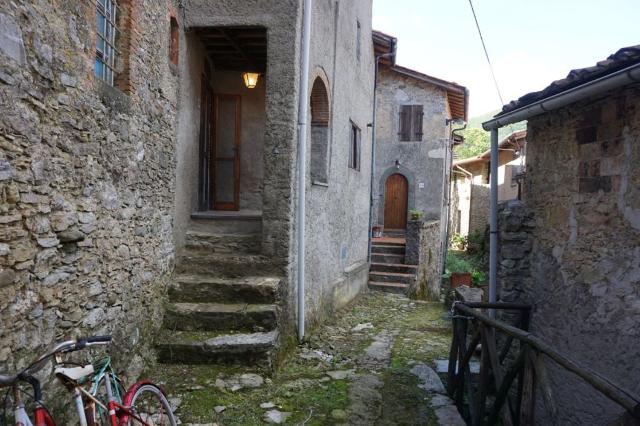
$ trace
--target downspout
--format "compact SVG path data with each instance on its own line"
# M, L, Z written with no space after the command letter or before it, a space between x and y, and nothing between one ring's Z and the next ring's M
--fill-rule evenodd
M446 197L447 214L445 226L444 238L441 246L442 254L442 271L445 271L446 267L446 262L449 245L449 227L450 219L451 197L450 190L451 192L451 175L447 181L446 178L446 168L443 171L443 185L446 185L446 194L442 194ZM457 128L452 130L449 145L445 155L450 157L449 159L445 158L448 168L453 171L453 145L456 133L465 130L468 124L465 121L463 127Z
M496 303L497 285L497 245L498 241L497 236L497 212L498 196L497 192L498 188L498 129L491 129L491 147L490 170L490 244L489 299L490 303ZM495 310L489 309L489 316L495 317Z
M367 254L368 262L371 263L372 247L372 233L373 219L374 197L375 174L376 146L376 120L377 98L377 82L379 61L384 58L393 57L396 53L396 43L394 42L391 52L376 56L375 59L374 75L373 96L373 115L371 124L372 130L372 139L371 170L370 193L370 207L368 225L368 252Z
M306 157L307 123L308 107L309 103L308 98L309 60L311 18L312 0L304 0L303 23L300 80L298 122L298 181L297 185L298 195L297 223L298 227L298 255L297 259L298 295L298 333L299 341L303 342L305 334L305 264L306 260L305 223Z

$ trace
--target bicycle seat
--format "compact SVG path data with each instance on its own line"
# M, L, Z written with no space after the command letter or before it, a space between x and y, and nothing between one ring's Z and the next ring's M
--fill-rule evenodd
M79 367L56 367L54 371L56 375L63 376L65 378L73 381L77 381L90 375L94 373L94 369L92 364L87 365Z

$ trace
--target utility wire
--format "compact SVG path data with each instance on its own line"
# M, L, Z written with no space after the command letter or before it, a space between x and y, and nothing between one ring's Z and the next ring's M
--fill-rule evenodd
M479 24L472 2L472 0L468 0L472 11L475 22L480 38L489 67L494 83L496 89L502 106L504 103L499 87L490 59L483 37Z

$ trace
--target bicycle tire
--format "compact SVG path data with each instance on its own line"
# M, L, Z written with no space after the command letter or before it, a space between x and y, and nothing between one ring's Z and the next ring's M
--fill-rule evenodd
M177 424L170 405L162 389L156 385L147 381L135 383L125 395L124 405L130 408L131 412L138 416L144 421L151 420L153 425L176 426ZM121 418L122 424L130 426L138 425L141 423L130 415L125 415Z

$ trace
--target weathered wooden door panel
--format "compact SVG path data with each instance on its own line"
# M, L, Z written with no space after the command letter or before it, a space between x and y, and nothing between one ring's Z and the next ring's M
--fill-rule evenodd
M240 166L240 95L217 94L215 98L214 109L214 142L212 152L212 160L213 166L211 180L213 184L213 209L218 210L239 210Z
M406 178L402 175L397 173L388 177L385 183L384 206L384 225L385 229L405 229L407 222L408 192L408 183Z

